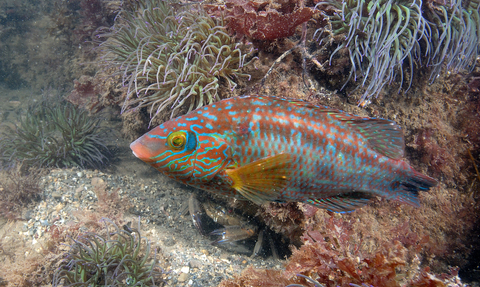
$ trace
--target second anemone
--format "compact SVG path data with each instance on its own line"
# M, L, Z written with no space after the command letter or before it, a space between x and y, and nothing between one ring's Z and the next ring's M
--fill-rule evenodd
M453 72L457 72L463 69L473 69L476 58L480 53L480 17L479 13L480 5L479 1L465 1L457 0L447 1L451 5L439 4L440 1L404 0L346 0L340 1L328 0L317 4L317 8L330 5L336 8L336 12L326 16L331 24L331 33L335 36L344 35L344 39L330 57L330 62L337 52L346 48L350 58L351 68L348 82L353 76L355 80L361 77L361 85L367 87L360 101L360 105L366 105L370 98L379 94L384 86L397 79L401 87L404 81L404 62L408 64L410 71L410 86L412 81L414 65L425 65L431 69L430 83L436 78L444 68ZM317 30L316 37L321 37L323 30Z
M219 99L217 92L221 78L225 80L232 89L237 85L231 77L251 77L239 71L249 62L247 58L252 50L246 51L247 47L236 42L226 31L222 21L208 16L202 9L189 6L187 10L174 0L138 0L129 8L125 8L117 19L112 31L108 34L109 38L103 45L107 53L106 58L107 65L118 67L123 75L123 79L128 89L123 111L135 108L148 108L152 119L162 111L170 110L172 118L183 105L188 105L189 110L210 104Z
M125 226L121 229L109 219L105 218L101 220L105 223L104 235L89 232L76 239L59 269L55 271L53 282L53 287L62 286L83 286L87 287L106 286L163 286L163 281L161 277L162 273L156 259L156 251L152 259L150 242L145 237L141 237L139 230L140 226L136 229Z
M108 150L104 144L104 140L98 126L99 121L90 117L86 111L80 110L68 102L55 103L44 100L39 103L30 106L26 114L15 128L7 127L7 131L0 134L0 158L8 167L8 162L21 162L27 166L62 167L78 166L83 167L100 167L107 159Z
M362 85L368 85L361 99L359 103L364 104L370 97L379 93L385 84L390 83L396 78L399 69L400 83L403 83L403 61L409 62L410 71L413 69L414 61L420 57L422 52L420 44L422 39L428 44L427 33L427 23L422 14L422 2L417 0L411 1L376 0L372 1L364 0L347 0L342 2L336 1L319 2L316 6L331 5L336 7L340 13L329 16L332 27L332 34L337 35L345 34L345 39L341 44L332 54L330 60L339 50L347 48L352 66L348 80L353 76L356 81L358 76L362 78Z
M429 28L431 36L432 50L429 59L429 64L432 68L430 79L432 83L440 73L445 63L446 70L456 73L463 69L472 70L475 66L475 62L480 52L480 1L476 0L468 1L452 0L450 5L444 5L438 4L433 1L428 3L426 13L426 18L429 19Z

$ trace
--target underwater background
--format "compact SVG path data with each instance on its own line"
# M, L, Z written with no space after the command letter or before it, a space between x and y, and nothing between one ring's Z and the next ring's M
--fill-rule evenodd
M480 154L480 5L479 1L386 0L366 1L238 0L192 2L149 0L0 0L0 286L479 286L480 275L479 222ZM155 126L200 107L227 98L254 94L301 100L362 116L389 119L401 126L405 137L405 159L414 169L439 181L437 187L419 194L420 208L378 198L368 205L349 213L335 213L297 202L258 205L201 191L170 180L139 160L130 152L130 143Z

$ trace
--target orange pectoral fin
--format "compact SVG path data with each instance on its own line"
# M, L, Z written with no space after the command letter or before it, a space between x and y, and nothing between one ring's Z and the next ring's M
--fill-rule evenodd
M272 201L278 198L280 194L286 187L291 176L291 164L293 160L293 155L285 153L265 158L250 163L244 166L233 169L224 170L233 182L232 187L236 190L244 197L259 205L269 201Z

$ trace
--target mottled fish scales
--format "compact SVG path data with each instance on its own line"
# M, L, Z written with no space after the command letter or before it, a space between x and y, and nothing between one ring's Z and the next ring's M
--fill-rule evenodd
M313 105L305 102L266 96L243 96L224 100L191 112L186 115L173 119L151 130L131 144L131 148L136 156L169 177L189 185L218 194L251 200L258 204L270 201L285 202L294 201L303 202L338 212L349 211L362 206L378 196L418 206L418 192L435 186L437 181L416 171L402 159L404 152L404 140L401 128L394 121L351 115L335 109Z

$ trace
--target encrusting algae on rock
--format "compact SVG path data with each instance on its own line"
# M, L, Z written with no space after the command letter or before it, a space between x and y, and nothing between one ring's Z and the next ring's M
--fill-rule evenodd
M399 126L388 120L356 116L326 107L315 106L305 102L266 96L244 96L224 100L202 108L158 126L135 141L130 146L135 156L148 163L167 176L181 182L210 192L252 201L258 205L269 201L286 202L295 201L308 203L318 207L338 212L351 211L366 204L374 198L379 196L418 206L417 192L436 186L436 180L417 172L402 160L404 143L403 135Z

